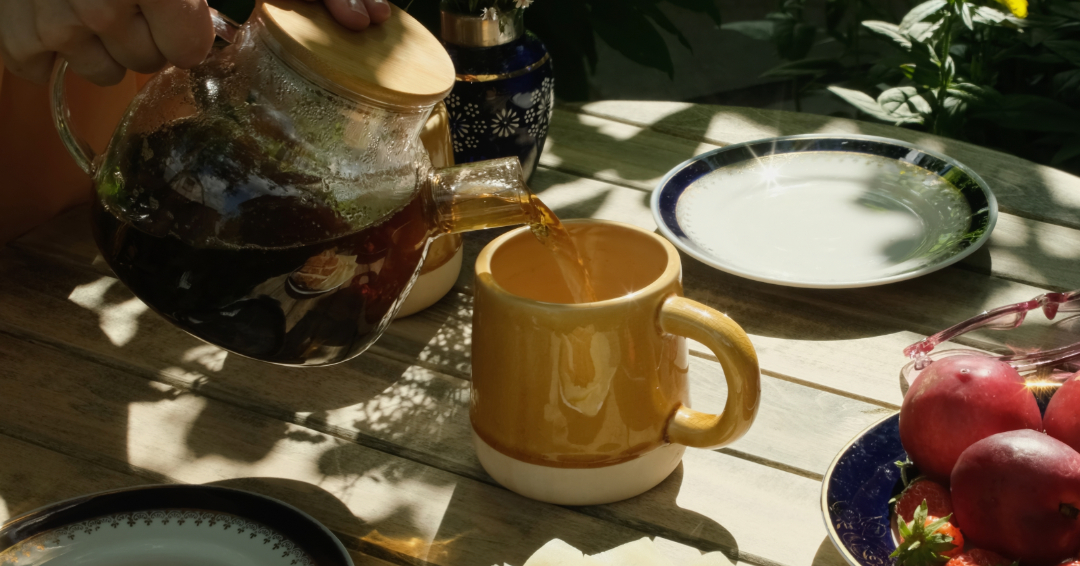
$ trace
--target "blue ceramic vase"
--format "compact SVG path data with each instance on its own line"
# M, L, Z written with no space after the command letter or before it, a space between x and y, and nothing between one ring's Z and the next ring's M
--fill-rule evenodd
M534 174L546 138L554 102L552 65L546 48L536 36L524 30L523 9L500 14L494 19L461 14L444 9L441 18L441 34L443 42L455 66L456 80L454 88L445 101L449 114L455 162L462 163L509 156L519 156L527 180Z

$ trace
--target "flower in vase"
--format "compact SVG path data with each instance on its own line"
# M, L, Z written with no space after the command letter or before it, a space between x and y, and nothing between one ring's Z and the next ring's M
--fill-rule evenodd
M501 137L507 137L514 133L517 129L519 124L518 119L509 108L504 108L495 114L495 116L492 121L492 132Z
M490 8L484 8L481 15L481 20L485 20L498 21L498 13L496 8L492 7Z

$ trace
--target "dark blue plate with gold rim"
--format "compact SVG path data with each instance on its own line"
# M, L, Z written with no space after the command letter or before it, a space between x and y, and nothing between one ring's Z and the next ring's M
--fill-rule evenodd
M873 136L813 134L766 139L730 145L699 155L673 168L652 193L651 208L661 233L687 254L717 269L753 280L794 287L821 288L850 288L884 284L914 278L954 263L973 253L986 241L997 220L997 203L988 186L976 173L950 157L901 141Z
M891 531L889 502L899 489L901 479L900 468L894 463L908 459L899 437L899 413L895 413L867 428L843 448L827 470L823 480L821 504L827 530L830 538L846 561L853 566L891 566L895 562L889 556L896 547Z
M337 538L315 519L291 505L258 494L222 487L194 485L159 485L97 493L53 504L15 518L0 527L0 565L36 566L41 565L118 566L152 564L198 564L205 566L353 566L349 554Z

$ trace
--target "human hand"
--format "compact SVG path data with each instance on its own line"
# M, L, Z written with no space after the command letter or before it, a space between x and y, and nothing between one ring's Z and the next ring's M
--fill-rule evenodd
M214 37L209 10L205 0L0 0L0 53L5 67L17 75L38 83L46 83L56 56L64 57L74 72L97 84L104 86L119 83L128 69L143 73L153 73L168 63L187 69L201 62L210 50ZM384 22L391 13L386 0L325 0L329 10L338 21L347 27L360 30L371 24Z
M328 9L337 21L348 28L355 30L363 30L371 24L379 24L389 19L391 10L387 0L324 0Z

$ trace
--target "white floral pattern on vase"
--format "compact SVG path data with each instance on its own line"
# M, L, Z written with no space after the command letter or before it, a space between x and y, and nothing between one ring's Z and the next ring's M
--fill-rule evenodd
M511 108L504 107L503 109L496 112L494 117L491 122L492 126L492 130L494 134L500 137L508 137L517 131L518 127L518 118Z
M482 133L484 129L484 124L472 122L468 121L464 112L459 109L453 109L448 111L453 149L456 152L461 152L467 149L475 149L477 146L477 135Z
M554 80L550 76L543 79L540 87L523 95L507 97L500 108L489 118L482 117L479 105L472 103L464 103L458 94L450 94L445 101L448 109L454 152L460 152L478 148L479 137L489 130L495 137L506 138L517 135L523 131L534 138L540 140L546 138L554 104Z

